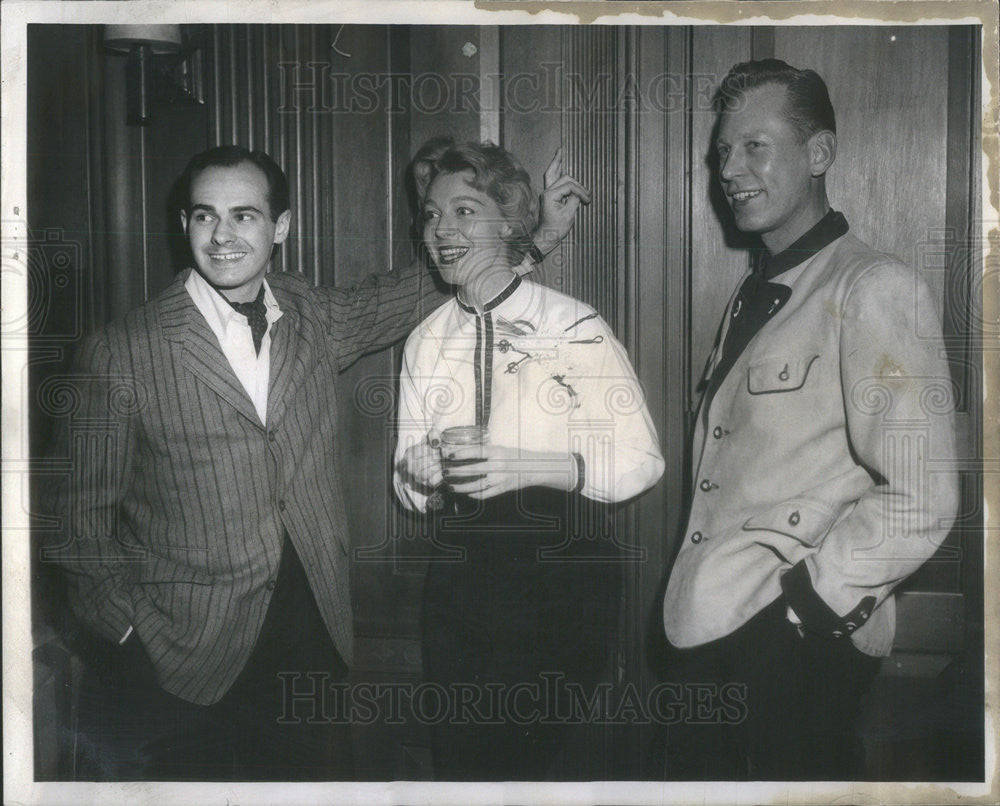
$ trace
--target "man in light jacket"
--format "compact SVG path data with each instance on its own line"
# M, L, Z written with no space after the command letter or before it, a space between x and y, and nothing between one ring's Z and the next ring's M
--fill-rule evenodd
M743 707L733 725L678 723L667 731L667 768L669 777L739 779L851 779L863 773L864 753L855 731L860 700L892 645L895 623L893 589L932 555L948 533L957 508L952 386L943 348L939 316L927 287L911 268L855 239L844 216L829 207L824 179L836 156L836 123L826 87L819 75L773 59L736 65L719 86L718 176L740 231L759 234L764 249L731 298L707 369L693 443L693 490L690 511L664 599L664 630L675 651L668 678L681 683L740 684Z

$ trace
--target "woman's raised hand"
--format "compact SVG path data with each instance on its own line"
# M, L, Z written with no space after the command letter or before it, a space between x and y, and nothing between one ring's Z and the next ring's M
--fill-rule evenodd
M544 174L544 190L540 197L540 218L538 227L532 235L532 239L543 255L553 250L566 237L573 227L577 212L581 204L590 204L591 196L587 189L563 170L563 150L561 146L556 151Z

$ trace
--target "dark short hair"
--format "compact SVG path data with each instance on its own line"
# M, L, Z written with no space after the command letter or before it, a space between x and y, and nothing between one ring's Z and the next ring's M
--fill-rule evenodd
M427 142L418 154L420 161L414 160L414 172L419 189L422 185L421 202L432 182L439 175L472 171L471 186L484 193L496 203L505 219L514 229L514 242L527 239L537 223L538 200L531 187L530 177L520 164L509 152L490 142L476 143L449 144L444 137Z
M722 81L715 95L715 107L720 112L740 107L748 90L767 85L778 85L786 88L786 116L804 141L817 132L827 130L836 133L835 115L826 84L816 72L810 69L797 69L778 59L765 59L735 64Z
M185 168L183 179L185 209L190 213L191 199L190 191L192 183L199 173L211 167L231 167L245 163L253 164L264 173L268 184L268 202L270 217L274 222L285 211L290 209L290 197L289 184L285 173L269 155L259 150L252 151L244 147L236 145L223 145L206 150L192 157Z

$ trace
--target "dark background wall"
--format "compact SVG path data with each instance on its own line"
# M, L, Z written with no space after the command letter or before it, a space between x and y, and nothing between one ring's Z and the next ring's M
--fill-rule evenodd
M187 262L175 208L175 182L189 156L211 145L233 142L267 150L284 166L291 180L295 232L276 257L276 268L303 272L317 283L351 283L368 273L402 267L416 255L403 183L405 166L415 149L433 134L496 139L522 160L537 185L554 148L563 145L569 170L595 193L568 242L547 260L538 278L594 305L611 324L636 364L668 463L663 482L618 516L618 540L636 549L622 569L625 584L618 642L608 653L608 682L646 691L659 680L659 599L682 514L688 426L697 402L695 388L726 300L747 264L745 245L719 206L710 167L711 90L734 62L773 55L825 76L838 114L840 151L829 185L832 205L845 213L859 237L908 261L934 288L946 327L968 461L963 512L953 535L932 562L907 583L899 608L899 638L868 705L866 730L873 777L973 779L982 775L982 537L978 335L973 296L978 258L968 248L979 186L977 32L966 28L729 28L274 26L189 26L185 34L197 45L204 104L158 108L151 126L125 125L125 59L102 52L99 26L29 26L28 174L33 338L30 369L32 453L40 458L59 407L51 394L81 336L161 291ZM350 504L359 681L419 682L419 608L428 543L420 525L394 504L389 483L398 349L363 359L341 377L343 477ZM72 713L71 684L80 664L53 649L63 613L57 581L34 569L38 714ZM561 764L569 777L643 777L651 728L632 726L586 730ZM371 779L430 777L425 727L379 722L358 730L359 767ZM70 759L53 735L37 730L37 775L65 776ZM38 466L36 485L60 470L57 456ZM35 515L35 529L53 527Z

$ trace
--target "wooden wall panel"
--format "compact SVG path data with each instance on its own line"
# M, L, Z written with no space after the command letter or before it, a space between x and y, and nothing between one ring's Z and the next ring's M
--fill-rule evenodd
M117 318L146 300L148 291L148 265L145 240L147 200L143 161L147 152L145 130L126 125L125 58L104 56L106 67L104 74L101 100L93 106L92 113L101 116L103 122L101 152L100 177L94 177L92 181L104 183L101 196L105 207L99 214L103 222L106 257L110 271L100 290L107 300L107 319Z
M406 158L409 143L392 141L388 71L396 56L391 50L388 27L347 26L337 40L337 49L350 54L350 59L337 52L332 53L333 73L375 77L372 86L379 86L378 101L362 114L336 115L331 119L333 142L331 170L332 190L324 219L330 222L319 236L332 239L337 273L323 282L353 283L373 271L387 271L393 264L392 239L408 234L408 220L393 220L393 200L402 198L406 192L391 168ZM392 512L396 505L391 487L395 411L392 405L396 364L391 351L365 357L339 377L341 459L348 499L348 512L354 546L365 549L392 540ZM363 555L355 551L352 578L357 635L417 639L417 587L399 579L387 563L358 561ZM383 658L382 669L402 670L391 657Z
M686 177L688 118L683 95L684 77L690 57L687 31L641 28L626 33L626 69L633 77L638 99L629 104L626 127L624 263L627 328L624 337L657 430L666 464L663 479L629 508L630 542L642 548L642 554L623 568L625 587L617 661L617 679L645 693L662 678L658 649L662 648L662 592L671 549L671 535L679 518L684 487L684 418L686 341L683 329L687 303L688 187L679 177ZM638 779L648 775L644 767L655 730L649 726L631 726L616 736L614 774Z
M207 112L205 106L183 106L157 110L153 124L144 131L146 158L143 163L143 181L146 189L145 216L145 246L147 273L146 291L149 298L156 296L173 280L177 272L191 265L190 252L179 218L179 205L184 201L179 179L190 157L208 148Z
M593 304L620 337L624 322L622 304L624 229L624 106L622 102L628 78L625 71L624 29L608 27L570 27L562 31L563 62L570 79L561 84L566 169L591 191L594 200L580 217L567 250L564 292Z
M316 281L333 282L336 263L335 240L319 233L332 231L337 189L333 189L334 121L350 117L343 106L351 101L342 90L350 83L337 77L358 72L359 58L346 62L333 46L344 27L327 25L270 26L252 25L208 26L206 84L209 136L214 144L237 144L267 151L284 169L289 178L293 219L293 236L275 252L274 269L299 271ZM368 57L367 51L360 51L358 57Z
M948 88L948 27L835 27L775 28L775 55L800 68L814 68L828 84L838 123L838 156L828 176L828 192L833 208L843 211L856 235L877 249L893 253L919 271L924 266L931 241L937 238L945 225ZM940 273L924 273L942 310L943 278Z
M452 135L457 141L480 140L479 80L480 72L480 29L475 26L410 26L411 84L412 100L410 118L412 143L414 151L428 138L439 135Z
M698 404L696 388L712 348L726 303L748 266L747 239L738 232L718 181L714 151L716 116L711 106L714 91L732 65L751 58L751 42L754 29L742 28L695 27L692 32L691 101L691 301L690 338L692 411Z
M593 305L621 338L625 317L621 299L624 277L621 269L624 219L624 107L622 100L625 93L624 29L612 27L550 27L529 29L501 28L501 49L504 78L501 115L504 146L522 162L540 193L543 173L557 147L563 145L565 170L592 191L592 205L582 208L571 236L545 263L535 279Z
M534 187L541 193L543 183L543 173L556 149L579 135L578 126L564 127L567 120L559 100L561 96L559 84L567 69L562 56L563 29L551 26L501 27L500 32L500 53L503 82L501 90L502 107L501 112L502 135L501 144L518 158L531 178ZM550 260L543 265L546 278L550 276Z
M4 276L23 281L27 288L27 320L19 323L4 319L5 333L26 332L31 341L29 346L27 388L19 391L31 406L27 438L28 455L10 457L23 462L46 457L59 412L53 395L44 393L47 379L66 373L77 340L104 320L106 265L94 255L103 255L104 239L92 225L103 216L103 195L93 195L90 136L102 123L96 90L103 72L92 60L99 46L96 32L80 26L33 26L28 27L27 93L33 101L27 108L27 209L16 213L27 217L28 241L23 244L4 244ZM46 634L46 626L62 624L66 617L62 579L32 554L32 623L37 636ZM55 747L39 748L38 742L53 738L52 732L36 726L36 745L42 774L52 774L59 759ZM52 483L52 476L36 471L31 480L31 501L37 501L44 486ZM37 529L49 525L24 501ZM36 700L42 701L44 693L36 692Z

